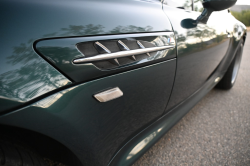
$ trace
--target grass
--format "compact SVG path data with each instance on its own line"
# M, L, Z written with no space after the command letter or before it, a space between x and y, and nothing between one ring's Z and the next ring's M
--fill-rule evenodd
M235 12L233 11L231 12L234 17L243 23L248 27L250 27L250 10L244 10L240 12Z

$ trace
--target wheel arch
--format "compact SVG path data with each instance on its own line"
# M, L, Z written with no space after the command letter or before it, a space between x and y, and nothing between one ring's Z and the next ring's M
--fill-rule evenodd
M0 126L0 132L1 130L0 138L4 140L14 142L28 147L36 152L44 158L49 159L55 162L59 162L67 165L82 166L81 162L80 161L73 152L69 150L69 149L59 142L45 135L29 130L11 126L1 125Z
M246 38L247 36L247 32L245 32L243 36L243 45L245 45Z

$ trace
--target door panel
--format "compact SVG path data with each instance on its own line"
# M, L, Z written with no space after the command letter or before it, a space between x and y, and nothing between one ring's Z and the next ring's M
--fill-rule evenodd
M225 15L220 14L224 12L214 12L209 19L207 24L200 23L195 27L190 26L189 20L191 19L195 20L199 16L200 12L190 11L185 10L171 7L164 5L163 9L166 14L169 18L173 26L175 33L176 40L177 44L177 67L175 83L170 101L168 105L167 110L169 110L176 105L188 97L200 88L206 81L211 75L226 54L228 49L229 44L229 40L227 32L226 23L223 19Z

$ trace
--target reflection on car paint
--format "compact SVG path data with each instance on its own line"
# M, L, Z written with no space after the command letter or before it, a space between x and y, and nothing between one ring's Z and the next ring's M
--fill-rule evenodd
M180 22L186 19L190 19L195 20L199 16L200 12L189 12L179 9L174 9L165 5L164 6L164 11L171 21L174 29L177 44L178 58L175 84L173 90L172 96L166 110L166 112L175 106L179 104L185 99L189 96L194 93L208 80L223 58L229 56L230 51L233 47L228 44L233 44L233 38L228 38L228 32L232 32L233 22L229 20L235 20L227 11L213 12L209 18L207 24L200 23L194 26L192 25L183 25L186 24L192 24L192 21L184 21L180 27ZM227 19L221 19L223 18L229 18Z
M1 13L8 13L8 20L5 14L0 15L0 19L6 21L6 25L12 28L7 28L1 27L2 33L1 39L4 45L1 47L0 66L0 100L1 106L0 111L10 111L15 108L19 107L25 103L56 89L70 84L71 81L51 66L34 52L33 43L38 39L56 37L79 36L85 36L101 34L133 33L137 32L168 31L172 29L168 20L163 22L158 20L166 19L159 9L162 5L158 2L152 6L151 3L131 1L130 5L127 4L120 8L123 2L107 3L103 1L72 1L66 0L61 2L45 0L46 1L34 1L31 3L28 1L11 1L1 1ZM128 9L135 11L146 8L150 9L154 14L141 10L145 14L136 16L127 13ZM114 11L116 11L116 16L113 20L114 24L111 24L105 19L113 16ZM35 13L35 17L31 17L29 13ZM62 63L68 64L71 61L62 61ZM13 10L13 6L16 12L8 12ZM71 50L66 49L63 51L70 52ZM43 74L42 78L36 74ZM30 74L30 70L36 73ZM81 14L81 17L74 17ZM125 19L120 20L121 16ZM91 12L91 15L85 14ZM151 20L149 25L148 20ZM15 86L10 87L11 84Z

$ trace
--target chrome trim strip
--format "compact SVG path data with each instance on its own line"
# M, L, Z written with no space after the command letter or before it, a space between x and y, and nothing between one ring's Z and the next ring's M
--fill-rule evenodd
M77 64L82 63L92 62L99 61L114 59L124 57L140 54L142 54L150 52L160 51L166 49L174 48L174 45L170 45L166 46L154 47L149 48L139 49L124 51L117 52L108 54L101 54L96 56L85 58L80 58L73 60L73 63Z
M120 97L123 96L123 92L118 88L120 87L116 87L111 89L110 89L103 92L99 93L93 96L100 102L106 102Z
M140 48L144 49L145 48L141 42L137 41L137 45L138 44ZM150 57L151 55L149 53L145 53Z
M95 46L98 52L102 54L110 53L109 54L112 52L110 50L99 42L97 42L99 41L95 42ZM120 64L118 60L116 59L112 59L108 60L111 61L109 62L115 65L120 66Z
M118 44L119 48L123 51L124 51L127 50L125 51L131 50L120 40L119 39ZM134 55L132 55L131 58L132 60L136 61L136 59Z

